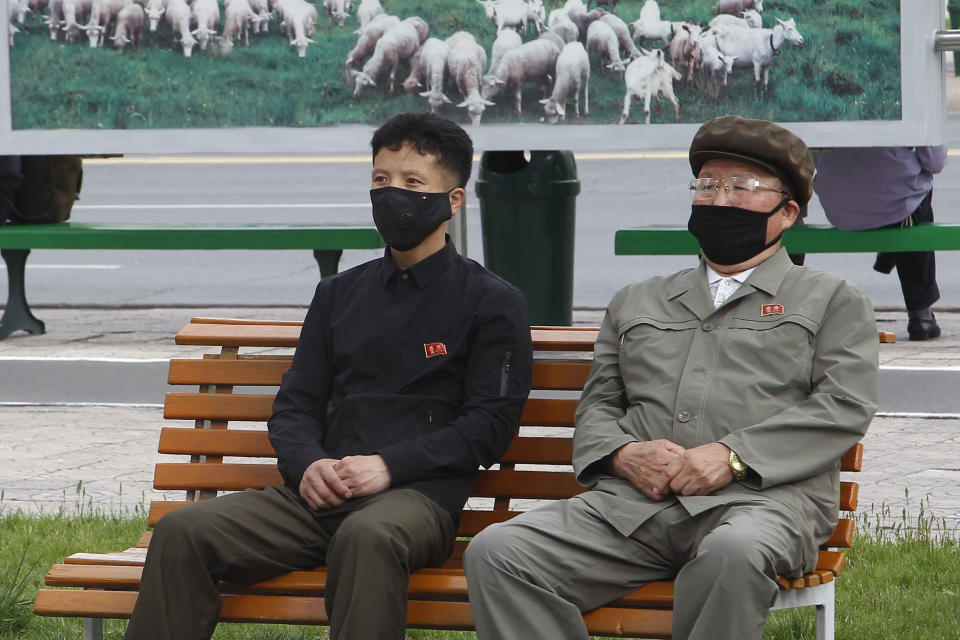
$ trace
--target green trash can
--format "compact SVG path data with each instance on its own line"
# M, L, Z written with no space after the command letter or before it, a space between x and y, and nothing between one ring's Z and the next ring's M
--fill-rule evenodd
M531 324L569 326L572 322L575 220L575 202L580 189L574 156L571 151L546 150L540 151L490 151L483 153L476 183L476 193L480 203L483 246L485 266L519 288L527 298Z
M947 7L950 18L950 25L952 29L960 29L960 0L948 0ZM960 51L953 51L954 67L955 76L960 76Z

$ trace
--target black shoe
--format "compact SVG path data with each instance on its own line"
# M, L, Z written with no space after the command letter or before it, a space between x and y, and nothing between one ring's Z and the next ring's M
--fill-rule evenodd
M929 307L919 310L908 310L908 328L909 340L914 341L921 341L938 338L941 334L941 330L930 308Z

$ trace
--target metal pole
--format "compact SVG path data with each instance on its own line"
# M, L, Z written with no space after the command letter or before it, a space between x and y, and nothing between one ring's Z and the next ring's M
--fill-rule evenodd
M950 30L938 30L935 35L934 40L935 46L935 50L939 52L948 51L955 51L960 50L960 29L952 29Z

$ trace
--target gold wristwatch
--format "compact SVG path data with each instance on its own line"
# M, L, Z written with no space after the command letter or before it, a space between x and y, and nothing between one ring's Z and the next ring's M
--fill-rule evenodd
M743 463L737 454L731 449L728 460L728 465L736 481L742 481L746 479L749 469L747 465Z

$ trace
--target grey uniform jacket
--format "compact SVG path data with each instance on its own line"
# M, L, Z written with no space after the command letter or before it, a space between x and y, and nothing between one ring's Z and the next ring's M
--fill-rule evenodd
M708 289L704 265L626 287L614 296L599 331L592 369L576 413L573 464L579 482L592 490L582 496L625 536L632 534L647 518L678 501L693 515L729 503L762 502L782 509L794 519L804 539L804 572L814 569L817 548L834 531L839 511L839 458L863 436L876 409L878 394L878 337L870 299L841 278L793 265L783 248L759 266L726 304L715 310ZM625 480L608 475L602 460L628 442L667 439L687 448L718 441L730 447L753 471L744 483L734 482L708 496L672 497L661 502L652 502Z

